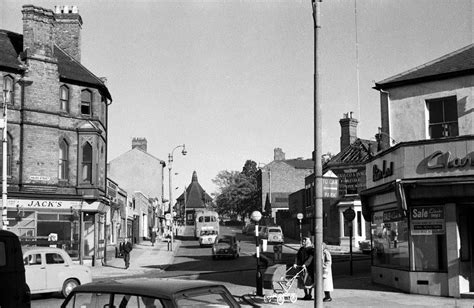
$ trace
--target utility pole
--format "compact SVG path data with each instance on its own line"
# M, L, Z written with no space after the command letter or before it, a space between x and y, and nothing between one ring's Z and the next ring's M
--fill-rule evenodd
M322 190L322 137L321 94L321 83L318 63L320 58L319 33L321 28L320 21L320 5L323 0L312 0L313 17L314 25L314 179L315 183L314 196L314 209L313 209L315 221L314 227L315 245L315 256L314 277L315 281L314 294L314 307L323 307L323 299L322 256L323 228L323 213Z

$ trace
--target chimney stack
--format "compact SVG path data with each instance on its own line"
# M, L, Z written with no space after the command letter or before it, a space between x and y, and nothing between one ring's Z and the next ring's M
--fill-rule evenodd
M147 152L147 142L146 138L133 138L132 141L132 149L137 148L145 152Z
M280 161L285 160L285 154L282 150L281 148L275 148L274 151L274 160L276 161Z
M23 50L28 55L32 55L49 58L53 58L54 48L54 32L55 18L52 10L45 9L31 5L23 5L22 9L23 21Z
M358 121L354 118L352 118L352 113L354 112L350 112L348 113L344 113L342 119L340 119L341 132L340 143L340 151L342 151L347 147L353 143L357 138L357 129Z
M56 22L55 27L55 41L56 45L73 57L76 61L81 62L81 31L83 22L78 10L77 6L69 6L66 5L62 6L55 6L55 14L54 14Z

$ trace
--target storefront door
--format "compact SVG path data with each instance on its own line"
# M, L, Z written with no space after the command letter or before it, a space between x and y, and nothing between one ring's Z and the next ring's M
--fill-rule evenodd
M461 245L461 251L460 249L461 257L461 274L469 280L469 288L470 292L474 292L474 224L470 223L470 217L474 216L474 208L462 208L460 212L459 221L459 226Z

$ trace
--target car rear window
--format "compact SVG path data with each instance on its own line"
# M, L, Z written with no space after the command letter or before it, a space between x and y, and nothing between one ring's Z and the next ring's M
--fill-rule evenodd
M269 229L269 232L276 232L280 233L281 231L278 229Z
M176 304L177 302L177 307L226 307L232 307L231 304L223 292L215 292L215 290L211 291L210 289L210 293L198 294L186 294L181 298L177 299Z
M158 298L149 297L136 295L124 294L96 293L79 292L73 295L65 307L67 308L98 307L128 307L133 308L138 307L151 308L149 307L159 308L164 307L160 299ZM112 301L112 305L110 305L111 299Z

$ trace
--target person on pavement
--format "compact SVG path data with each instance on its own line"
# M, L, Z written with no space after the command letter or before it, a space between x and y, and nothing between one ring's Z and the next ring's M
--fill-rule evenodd
M123 252L125 265L125 269L128 269L130 265L130 252L132 251L133 247L129 239L126 239L124 244L123 247Z
M156 229L154 228L152 228L151 235L151 240L152 246L154 246L156 239L157 234L156 233Z
M322 242L322 248L323 252L322 255L323 260L322 264L323 268L323 288L325 295L323 299L324 302L328 302L333 300L332 299L330 293L334 290L333 286L332 269L331 270L332 263L332 258L330 253L327 247L326 243Z
M306 270L302 279L298 279L298 288L303 289L305 294L303 300L312 300L312 289L314 285L314 248L309 237L304 237L302 243L302 247L297 251L295 262L293 266L295 268L301 266L306 269Z

